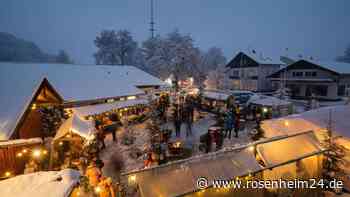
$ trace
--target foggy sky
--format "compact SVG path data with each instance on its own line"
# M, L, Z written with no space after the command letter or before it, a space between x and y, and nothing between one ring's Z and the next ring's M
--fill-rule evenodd
M278 56L286 53L285 48L289 48L289 53L302 54L325 60L333 60L337 55L342 55L345 48L350 42L350 0L345 0L155 0L155 15L157 34L163 35L177 28L184 33L190 33L195 40L195 44L203 49L213 46L221 47L229 60L240 49L254 49L269 56ZM104 29L128 29L137 41L141 41L150 36L149 30L149 0L0 0L0 31L11 33L21 38L34 42L46 52L55 53L60 49L66 50L77 63L94 63L93 54L96 50L93 42L98 32Z

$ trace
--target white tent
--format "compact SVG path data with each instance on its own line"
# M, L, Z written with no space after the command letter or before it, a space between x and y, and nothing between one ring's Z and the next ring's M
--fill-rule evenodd
M334 131L334 135L350 138L350 123L349 119L350 115L350 105L338 105L340 106L325 107L305 112L300 114L290 115L282 118L274 119L263 121L261 126L265 133L265 137L271 137L285 135L289 135L303 132L311 130L315 131L316 135L321 138L322 132L329 126L330 113L331 111L331 120L332 130Z
M57 132L54 138L54 140L61 138L70 133L73 133L78 135L88 140L93 139L94 137L95 129L93 121L82 120L80 117L74 114L73 115L73 116L66 120L61 126Z
M77 170L66 169L65 170L59 171L38 172L29 174L21 175L2 181L0 181L0 196L5 197L15 196L18 197L29 197L27 196L36 197L68 197L72 191L75 185L79 182L80 174Z

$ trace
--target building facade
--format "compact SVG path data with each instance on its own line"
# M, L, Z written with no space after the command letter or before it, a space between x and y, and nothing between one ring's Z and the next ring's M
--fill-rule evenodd
M267 77L271 80L271 83L274 89L279 89L282 85L291 90L291 96L295 98L307 98L313 96L320 99L332 100L336 100L343 96L349 95L350 83L350 64L345 63L333 62L318 62L311 60L300 60L295 62L273 74Z
M238 90L242 90L259 91L257 92L266 91L271 91L272 87L270 81L266 77L278 71L283 63L279 60L275 61L270 58L264 58L262 55L258 56L254 50L249 53L240 52L225 66L229 69L228 74L231 81L230 89Z

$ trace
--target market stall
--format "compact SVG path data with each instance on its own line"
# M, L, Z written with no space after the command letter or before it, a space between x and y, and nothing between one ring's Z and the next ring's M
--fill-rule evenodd
M80 158L84 146L88 144L93 142L95 138L96 132L95 126L93 121L85 120L74 114L74 115L65 121L58 130L53 140L52 144L51 165L54 160L55 162L56 166L66 162L65 160L70 160L69 163Z
M262 112L263 119L267 119L279 117L288 115L293 113L293 105L291 102L284 100L279 99L275 97L267 96L261 96L260 98L252 100L248 102L249 109L258 108L258 110Z

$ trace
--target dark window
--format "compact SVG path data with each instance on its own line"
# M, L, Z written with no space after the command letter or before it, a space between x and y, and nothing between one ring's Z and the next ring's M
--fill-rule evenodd
M338 88L338 96L345 96L345 85L339 85Z
M293 77L302 77L303 76L303 72L294 72L292 73Z
M314 70L313 72L305 72L305 76L309 77L313 76L313 77L317 76L317 74Z

